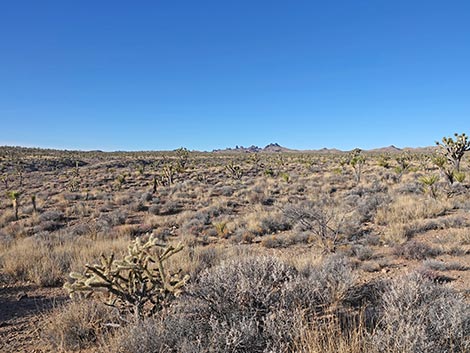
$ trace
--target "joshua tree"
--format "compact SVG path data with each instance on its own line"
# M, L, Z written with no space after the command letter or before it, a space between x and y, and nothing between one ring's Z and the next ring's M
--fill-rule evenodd
M440 146L443 153L447 160L452 166L454 171L459 172L460 170L460 162L466 151L470 151L470 141L468 140L468 136L464 133L461 134L455 133L455 140L451 137L442 137L442 143L436 142L437 145Z
M411 159L409 155L405 153L401 155L396 158L398 165L399 166L395 167L395 173L396 171L398 177L398 181L400 181L403 175L410 167L410 159Z
M36 195L31 195L31 200L34 214L35 213L37 213Z
M177 170L180 171L180 172L184 170L186 166L190 155L190 151L186 148L182 147L176 150L175 150L178 161L177 162Z
M362 168L365 162L365 157L361 154L362 150L358 148L355 148L351 153L349 163L352 167L354 171L355 180L357 184L359 184L361 177L362 172Z
M175 173L175 169L173 165L172 164L168 164L164 166L162 172L162 179L164 179L165 180L167 185L169 185L173 184L174 180Z
M15 214L15 219L17 220L19 219L18 214L19 202L19 198L21 195L22 194L18 191L10 191L9 193L8 191L8 196L12 202L12 204Z
M15 173L17 174L19 182L20 187L24 186L23 185L23 179L24 167L21 161L18 160L16 163L15 168Z

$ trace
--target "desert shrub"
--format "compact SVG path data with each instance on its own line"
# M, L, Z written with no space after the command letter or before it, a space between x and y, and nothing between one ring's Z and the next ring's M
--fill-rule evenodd
M146 206L145 206L143 202L139 200L140 201L133 202L128 205L128 209L132 212L140 212L145 211L149 208Z
M456 262L446 262L434 260L427 260L423 262L423 268L428 269L436 271L466 271L469 267Z
M330 308L338 308L353 282L351 270L344 258L331 257L317 267L311 266L300 272L293 267L275 258L248 256L234 260L228 261L203 272L198 279L189 287L188 292L172 310L171 314L156 317L150 321L135 325L127 332L122 332L112 346L115 352L284 352L292 351L300 322L308 314L310 318L331 312Z
M424 243L413 240L400 245L396 246L393 251L396 256L402 257L408 260L423 260L429 257L434 257L440 254L439 250L428 245Z
M418 273L413 273L405 277L401 277L393 281L383 294L381 304L381 319L379 325L373 337L375 349L380 352L427 353L460 352L468 352L470 348L470 307L460 295L452 290L428 280Z
M291 227L291 222L284 215L277 212L272 212L259 210L250 214L245 217L247 231L251 233L255 236L264 236L262 235L277 233L277 232L289 230Z
M142 203L148 202L152 200L153 198L153 197L152 193L148 192L145 192L141 194L139 201Z
M284 237L276 235L270 235L272 236L263 237L261 244L263 247L270 248L279 248L284 247L289 244L288 243Z
M373 250L370 247L361 245L356 245L351 248L351 255L356 257L360 260L362 261L369 260L373 258L374 254Z
M43 222L59 222L64 220L64 213L60 211L50 210L52 211L46 211L42 213L39 217L40 221Z
M56 350L76 351L93 347L100 339L100 337L109 332L114 325L119 325L121 322L117 313L109 307L93 301L76 301L57 308L45 322L45 326L42 330L42 339L46 341L50 346Z
M284 215L299 231L308 231L312 233L318 241L320 245L325 253L335 252L338 245L344 241L345 236L349 236L357 230L358 225L353 218L349 217L351 214L345 211L339 210L336 208L332 200L327 197L316 202L305 202L295 205L289 205L284 208Z

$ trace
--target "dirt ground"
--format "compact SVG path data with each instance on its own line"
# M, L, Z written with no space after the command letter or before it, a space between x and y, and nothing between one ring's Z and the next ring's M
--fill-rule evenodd
M5 353L22 352L34 353L45 352L51 352L43 343L40 336L41 322L50 310L62 302L67 298L62 288L40 288L26 284L18 284L14 286L4 286L0 288L0 351Z

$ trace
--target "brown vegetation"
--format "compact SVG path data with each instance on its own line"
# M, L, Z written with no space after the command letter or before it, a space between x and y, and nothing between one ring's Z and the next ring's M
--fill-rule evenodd
M256 153L197 153L188 151L125 153L76 152L2 147L0 151L0 265L0 339L8 343L0 347L4 352L16 352L29 346L41 351L78 350L113 352L397 352L468 352L470 348L470 235L468 159L464 156L459 159L458 170L451 182L429 153L376 152ZM85 264L98 264L101 254L123 258L131 241L139 237L157 239L162 244L184 244L184 248L166 261L169 272L190 276L182 295L168 302L149 318L136 318L92 300L69 301L45 305L32 312L25 311L20 304L23 299L12 294L24 292L31 298L42 292L51 303L57 295L57 288L73 281L68 275L72 272L85 273ZM17 327L25 332L17 343L6 327L18 325L22 316L32 323ZM6 315L6 306L19 309L15 315Z

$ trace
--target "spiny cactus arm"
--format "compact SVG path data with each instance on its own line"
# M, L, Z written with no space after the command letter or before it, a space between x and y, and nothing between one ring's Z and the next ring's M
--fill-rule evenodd
M160 255L159 260L160 261L164 261L175 254L179 252L184 248L183 244L179 243L176 247L170 246L166 248L162 255Z
M112 293L120 297L124 296L126 300L130 300L128 299L132 297L127 293L126 294L126 289L117 281L113 279L108 279L108 278L102 269L101 269L96 265L94 266L86 265L87 269L95 275L89 278L85 284L89 287L93 288L94 287L101 287L105 288Z

